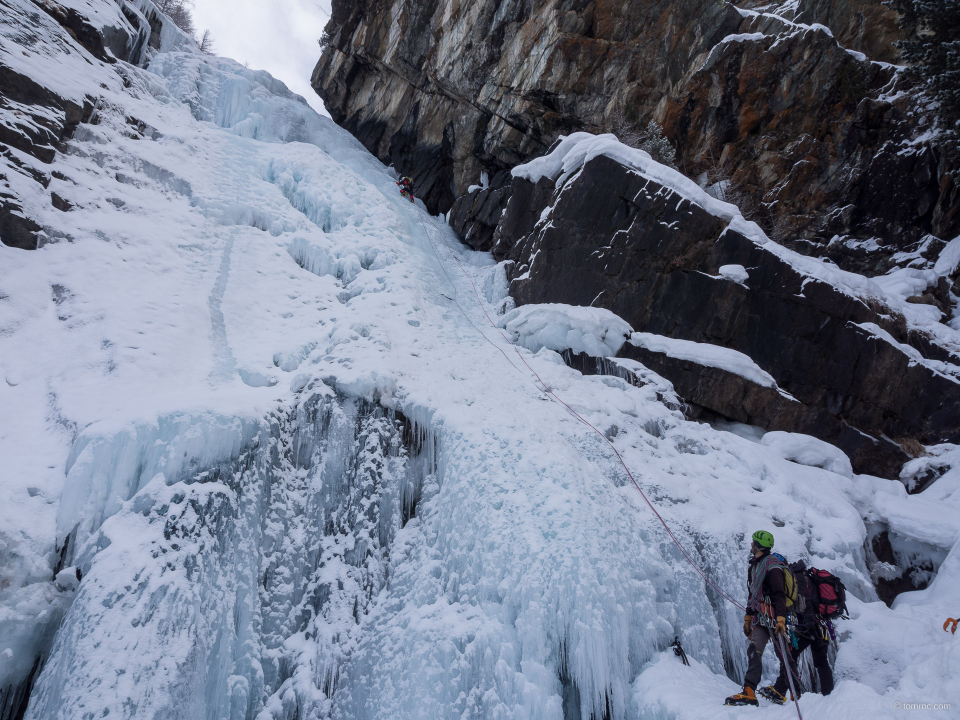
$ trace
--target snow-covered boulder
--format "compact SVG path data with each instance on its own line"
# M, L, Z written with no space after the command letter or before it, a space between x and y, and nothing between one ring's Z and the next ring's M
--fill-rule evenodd
M804 465L821 468L848 477L852 477L853 473L849 458L839 449L830 444L811 436L795 433L780 431L773 431L765 434L761 440L761 444L771 448L785 459Z
M581 307L558 304L543 304L522 306L505 314L499 321L499 326L507 331L513 341L535 353L544 347L557 352L569 350L576 354L585 353L594 357L614 357L632 332L630 325L608 310L594 307Z

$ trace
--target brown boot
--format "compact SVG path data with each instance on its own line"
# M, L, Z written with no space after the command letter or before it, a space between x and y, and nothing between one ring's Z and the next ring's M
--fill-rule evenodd
M725 701L725 705L732 706L744 706L748 705L757 706L759 705L754 689L746 685L741 692L729 697Z

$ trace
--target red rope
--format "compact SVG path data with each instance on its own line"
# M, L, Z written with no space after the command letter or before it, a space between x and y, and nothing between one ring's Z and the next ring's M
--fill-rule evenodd
M792 656L787 656L786 651L784 637L774 630L772 631L779 642L781 650L781 662L785 664L787 669L787 676L791 693L794 701L799 720L803 720L798 701L798 696L794 684L794 670L791 661ZM801 678L798 677L798 684Z
M681 544L665 521L644 492L618 450L609 438L564 401L544 382L502 330L493 320L487 312L476 285L455 254L451 252L453 258L473 289L477 302L488 321L504 340L512 345L518 357L542 386L542 391L548 394L574 417L601 437L611 448L641 496L687 561L701 577L707 585L714 589L718 595L746 613L746 608L709 578ZM459 303L457 287L448 273L424 224L418 207L418 219L441 268L454 290L453 300L470 325L489 343L498 349L515 369L519 370L502 348L488 338L472 321ZM799 720L803 720L793 680L793 669L786 653L783 637L774 632L781 646L782 662L786 663L789 683Z
M548 394L568 411L575 418L598 434L611 448L639 493L666 531L683 556L707 584L726 600L746 613L746 608L709 578L681 544L664 519L647 497L616 447L609 438L558 396L540 377L514 345L514 350L521 361L536 378L542 387L542 391ZM427 229L419 215L421 211L418 206L418 219L445 275L454 289L454 301L471 326L488 342L499 350L515 369L519 370L503 350L480 331L459 304L456 287L446 270ZM476 285L456 256L451 255L474 290L479 306L491 325L505 341L513 345L510 340L496 324L487 312Z

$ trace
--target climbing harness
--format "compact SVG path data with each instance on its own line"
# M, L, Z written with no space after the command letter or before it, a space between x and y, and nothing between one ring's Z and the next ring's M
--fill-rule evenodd
M720 596L742 611L746 612L746 608L722 588L710 579L686 550L644 492L620 453L609 438L558 396L552 388L547 385L488 314L475 283L456 256L451 252L452 257L473 289L478 305L490 324L514 350L517 356L534 377L539 385L538 390L546 394L563 407L567 412L602 438L610 447L641 496L685 559L708 585ZM428 229L422 218L423 209L417 206L418 220L442 271L453 289L453 301L469 324L490 344L500 352L514 369L522 374L521 370L498 344L494 342L471 320L458 300L458 291L439 254ZM792 668L787 660L788 676L799 719L803 720L794 686ZM681 646L678 652L679 639L676 637L674 649L679 656L683 651ZM774 632L780 643L783 652L783 638ZM681 658L686 659L685 652ZM781 657L788 657L785 653Z

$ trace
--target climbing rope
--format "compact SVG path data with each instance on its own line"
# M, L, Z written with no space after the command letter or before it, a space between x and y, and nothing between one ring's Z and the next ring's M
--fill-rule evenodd
M530 365L516 347L491 318L484 305L476 285L455 254L451 253L452 257L473 289L477 303L490 324L513 349L520 360L536 379L540 386L538 390L542 391L562 406L567 412L602 438L610 447L639 493L683 556L707 584L719 595L742 611L747 609L722 588L710 579L686 550L676 537L664 519L651 502L641 487L618 450L609 438L556 394ZM520 370L502 348L487 337L471 320L457 299L458 291L440 256L432 239L431 234L422 218L423 209L417 206L418 220L423 230L443 272L453 289L455 303L470 325L489 343L498 349L516 370Z
M455 254L444 245L473 289L478 305L490 324L508 344L512 346L518 358L536 379L540 386L538 390L545 393L564 408L567 412L602 438L610 447L635 487L682 555L706 583L710 587L720 596L745 613L747 609L722 588L709 578L676 537L667 523L651 502L641 487L618 450L610 439L557 395L555 391L544 382L502 330L492 319L486 309L476 285ZM503 348L494 342L473 322L459 302L457 287L447 270L434 243L429 230L421 215L426 211L417 205L417 218L442 271L453 289L453 301L469 324L489 343L495 347L516 371L523 373ZM794 683L794 672L785 650L783 637L774 632L780 645L783 658L787 665L787 675L799 720L803 720Z
M772 631L780 645L781 653L781 662L786 664L787 672L787 676L788 682L799 720L804 720L799 707L798 698L794 683L794 670L790 661L792 656L786 654L786 650L785 646L784 637L775 631ZM798 677L796 682L800 683L800 678Z

